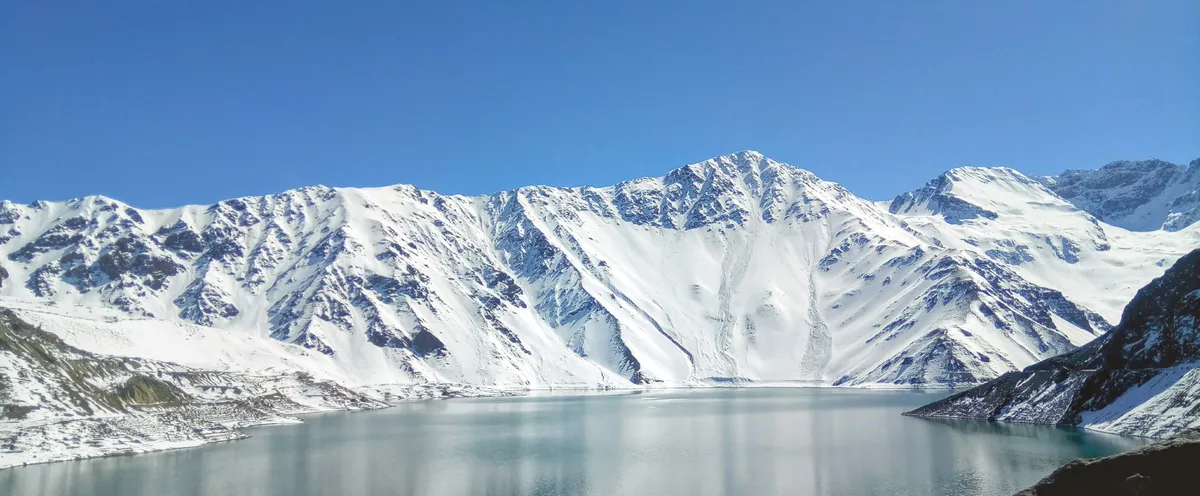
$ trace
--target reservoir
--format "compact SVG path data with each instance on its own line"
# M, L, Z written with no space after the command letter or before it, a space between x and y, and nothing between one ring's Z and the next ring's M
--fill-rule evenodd
M213 495L236 496L295 495L683 495L688 496L754 494L877 495L1007 495L1033 484L1070 459L1115 454L1143 445L1146 441L1057 427L972 421L941 421L903 417L901 413L948 395L944 392L874 391L833 388L721 388L611 393L544 393L515 397L412 401L384 410L306 415L304 424L249 428L250 439L183 450L38 465L0 470L0 495Z

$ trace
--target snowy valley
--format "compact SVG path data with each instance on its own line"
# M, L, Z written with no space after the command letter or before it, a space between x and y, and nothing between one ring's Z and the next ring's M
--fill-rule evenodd
M1036 180L1009 168L961 167L886 202L869 201L813 174L751 152L742 152L675 169L662 177L637 179L602 188L529 187L478 197L446 196L404 185L382 188L309 188L168 210L141 210L98 195L64 202L0 203L0 302L12 327L30 326L58 338L72 359L118 363L101 379L73 377L38 389L10 391L46 370L11 349L0 349L7 392L0 397L12 422L95 416L98 409L46 408L48 399L79 383L116 385L92 396L107 397L144 370L154 371L155 387L177 405L214 402L212 383L279 399L285 407L260 408L252 417L271 420L297 412L365 405L411 394L495 394L490 388L693 386L776 382L869 387L947 386L979 383L1084 345L1111 328L1135 292L1200 243L1195 207L1199 161L1175 171L1160 189L1157 166L1116 166ZM113 416L146 406L106 399ZM243 425L195 415L209 425ZM201 442L193 437L163 438L175 443Z

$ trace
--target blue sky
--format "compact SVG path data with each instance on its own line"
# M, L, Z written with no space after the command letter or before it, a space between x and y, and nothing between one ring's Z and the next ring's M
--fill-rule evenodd
M1200 156L1200 2L1185 0L1006 1L1002 2L856 0L847 2L605 1L485 2L133 0L17 1L0 2L0 198L21 202L102 194L148 209L275 192L304 185L369 186L408 183L446 193L481 194L528 184L605 185L743 149L754 149L845 185L863 197L886 199L957 165L1009 165L1030 174L1050 174L1069 168L1094 168L1116 159L1156 157L1183 164Z

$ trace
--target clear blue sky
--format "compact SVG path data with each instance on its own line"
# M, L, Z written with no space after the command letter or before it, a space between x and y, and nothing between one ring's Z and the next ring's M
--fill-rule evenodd
M1193 0L958 1L582 1L82 0L0 0L0 198L22 202L103 194L147 209L276 192L301 185L370 186L407 183L447 193L481 194L528 184L605 185L743 149L754 149L845 185L863 197L886 199L957 165L1008 165L1033 175L1096 167L1114 159L1156 157L1183 164L1200 156L1200 2Z

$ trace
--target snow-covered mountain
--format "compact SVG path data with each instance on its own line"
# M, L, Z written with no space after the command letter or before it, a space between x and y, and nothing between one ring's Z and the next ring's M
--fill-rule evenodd
M8 309L0 312L0 447L0 468L25 463L124 452L137 452L143 443L146 450L188 446L243 437L235 428L248 425L295 421L283 415L335 408L380 408L386 404L359 394L330 381L319 382L302 373L261 375L195 369L173 363L147 359L99 355L70 346L58 336L24 322Z
M216 328L256 339L295 344L323 357L322 374L348 384L451 382L490 385L624 385L649 383L696 384L732 381L807 381L850 385L975 383L1075 348L1105 331L1133 292L1200 241L1200 225L1168 231L1134 232L1104 224L1039 183L1007 168L955 168L920 189L884 203L863 200L836 184L752 152L742 152L679 168L662 177L637 179L602 188L530 187L477 197L447 196L402 185L388 188L304 188L277 194L167 210L140 210L103 196L26 205L0 202L0 296L121 310L121 321L169 321Z
M1139 291L1126 308L1118 326L1102 337L1072 352L1054 357L917 410L911 415L936 417L958 417L1082 426L1107 432L1154 437L1167 437L1191 428L1200 427L1200 253L1199 249L1182 258L1164 274Z
M335 379L317 378L311 371L329 377L327 357L297 346L201 326L157 320L125 320L117 310L80 308L4 299L0 304L13 309L0 309L0 469L23 464L176 448L247 437L239 429L254 425L299 422L292 415L331 410L385 408L387 399L490 395L498 391L460 385L440 384L349 389Z
M1060 175L1038 178L1048 188L1104 222L1135 231L1165 230L1178 231L1200 220L1200 158L1184 167L1159 160L1125 161L1112 162L1097 170L1069 170Z

